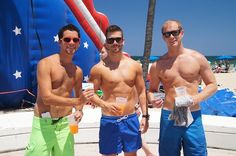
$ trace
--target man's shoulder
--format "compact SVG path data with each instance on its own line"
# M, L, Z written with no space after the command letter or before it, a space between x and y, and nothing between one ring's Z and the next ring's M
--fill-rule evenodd
M101 59L97 64L93 65L91 69L92 70L102 69L104 65L103 66L104 63Z
M193 49L185 48L185 50L184 50L186 54L195 55L201 55L201 52L198 51Z
M195 58L200 58L200 59L204 57L205 57L202 53L196 50L192 49L186 49L186 54L190 55Z
M43 58L40 60L41 62L44 61L48 61L57 59L58 55L59 54L54 54L47 56Z

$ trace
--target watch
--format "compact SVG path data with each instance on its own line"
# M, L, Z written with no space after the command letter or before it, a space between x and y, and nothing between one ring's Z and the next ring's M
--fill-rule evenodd
M142 115L142 118L146 118L149 119L150 115L148 114L144 115Z

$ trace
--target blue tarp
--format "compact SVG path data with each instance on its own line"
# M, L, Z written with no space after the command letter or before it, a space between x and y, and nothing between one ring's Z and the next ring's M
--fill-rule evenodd
M206 100L202 102L201 103L201 109L203 114L209 115L226 116L232 117L236 117L236 96L233 92L228 89L220 89L212 96Z

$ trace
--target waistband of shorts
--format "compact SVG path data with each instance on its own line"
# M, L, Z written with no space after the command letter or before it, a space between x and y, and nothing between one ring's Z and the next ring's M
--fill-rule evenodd
M63 121L68 121L68 120L67 116L54 119L52 118L43 118L35 116L34 115L34 120L37 120L43 122L49 122L60 121L58 120Z
M193 117L193 118L197 118L197 117L201 116L201 110L195 110L197 111L192 111L191 113ZM161 111L162 113L167 115L171 114L172 110L162 109Z
M134 112L133 114L121 116L110 116L104 115L102 114L101 118L115 120L120 119L126 117L126 119L131 118L137 116L136 112L135 114Z

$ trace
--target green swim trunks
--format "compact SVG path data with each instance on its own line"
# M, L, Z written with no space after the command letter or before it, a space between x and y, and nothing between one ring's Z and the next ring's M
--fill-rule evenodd
M34 115L32 130L29 142L26 148L25 155L26 156L74 156L74 138L69 129L67 117L64 117L57 120L53 120L49 118L43 118L35 117Z

